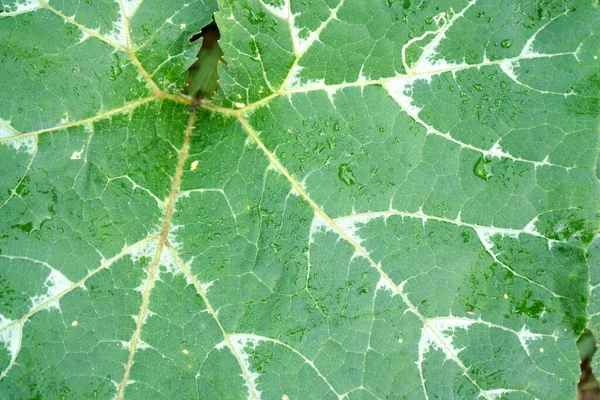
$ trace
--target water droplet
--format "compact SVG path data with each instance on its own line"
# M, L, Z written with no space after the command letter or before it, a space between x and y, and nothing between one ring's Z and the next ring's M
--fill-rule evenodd
M475 164L473 168L473 172L475 176L476 176L487 182L489 178L491 175L487 170L485 166L487 164L491 162L492 161L487 159L482 155Z
M479 84L473 84L473 86L476 90L480 92L484 89L483 85Z
M500 42L502 48L510 48L512 45L512 39L506 39Z
M28 233L32 231L33 230L33 226L32 222L27 222L29 223L22 224L18 225L20 224L11 225L11 229L18 229L21 231L25 233Z
M465 231L461 231L462 242L466 243L470 241L470 236L469 232Z
M122 74L123 71L120 65L120 60L119 56L115 53L114 55L115 63L114 65L111 65L111 73L109 77L109 79L113 81L117 79L118 76Z
M338 179L347 185L350 186L355 185L356 181L354 177L353 172L349 165L350 164L340 164L338 172Z

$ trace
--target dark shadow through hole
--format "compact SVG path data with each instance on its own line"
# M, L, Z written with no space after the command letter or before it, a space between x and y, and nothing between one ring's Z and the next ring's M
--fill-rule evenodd
M222 57L223 53L218 44L220 37L220 32L214 20L211 23L204 27L201 31L190 38L190 42L194 42L198 40L202 39L202 45L197 57L197 61L189 68L185 93L199 99L205 98L210 99L214 96L218 86L218 79L217 68L219 61L223 62Z
M578 385L578 393L577 400L595 400L600 399L600 389L597 380L591 367L591 361L593 356L596 351L596 342L592 332L586 329L581 335L577 342L577 346L580 354L581 362L581 370L580 381Z

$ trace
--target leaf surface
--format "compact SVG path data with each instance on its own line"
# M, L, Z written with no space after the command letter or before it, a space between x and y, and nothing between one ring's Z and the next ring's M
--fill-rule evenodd
M182 94L186 72L200 46L188 39L210 20L218 5L213 1L3 1L0 22L0 181L0 393L7 398L77 398L426 399L443 398L574 399L580 371L575 341L591 317L590 329L596 325L598 194L597 176L600 76L600 8L587 2L551 3L444 0L432 2L335 0L304 2L289 0L220 1L216 16L226 63L219 66L220 88L214 101L199 104Z

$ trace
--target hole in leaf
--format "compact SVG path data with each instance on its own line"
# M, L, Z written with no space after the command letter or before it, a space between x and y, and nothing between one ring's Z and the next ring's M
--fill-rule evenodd
M581 371L580 380L578 386L578 400L590 400L600 398L600 390L597 379L593 373L598 371L592 371L591 364L592 357L596 351L596 342L592 333L586 329L577 341L577 345L581 359Z
M223 53L218 44L220 37L220 32L214 20L211 23L204 27L201 31L190 38L190 42L194 42L198 40L202 39L202 45L197 57L197 60L188 70L187 84L185 92L193 97L200 99L205 98L209 99L213 97L218 87L218 77L217 68L219 61L223 62L222 57Z

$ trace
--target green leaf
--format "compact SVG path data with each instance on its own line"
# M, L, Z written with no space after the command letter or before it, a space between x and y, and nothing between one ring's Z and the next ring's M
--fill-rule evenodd
M473 1L220 0L216 14L225 62L219 65L219 89L213 102L200 102L180 93L201 43L188 40L210 21L218 5L211 0L51 0L5 0L0 7L0 278L0 397L5 398L400 399L574 399L580 370L576 340L586 326L598 334L598 176L597 172L600 83L600 8L593 2Z

